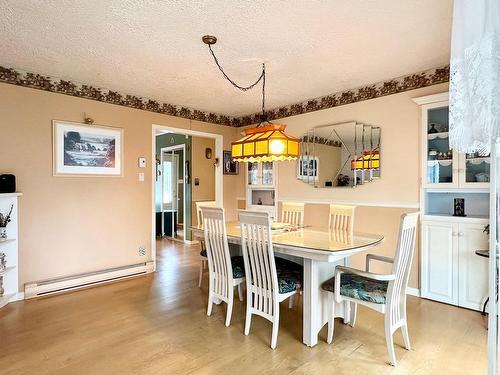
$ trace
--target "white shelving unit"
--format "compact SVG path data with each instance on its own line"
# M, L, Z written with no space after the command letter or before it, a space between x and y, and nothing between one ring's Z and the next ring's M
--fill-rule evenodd
M3 279L4 296L0 296L0 309L11 302L22 299L22 294L19 293L18 262L18 200L22 193L9 193L7 194L0 194L0 211L6 213L10 208L12 204L14 207L12 212L11 221L7 227L7 240L3 241L0 241L0 253L5 253L6 255L7 269L0 271L0 275Z
M257 163L245 163L246 177L246 208L250 210L263 211L268 212L272 220L278 220L278 215L277 211L278 207L277 184L277 164L274 162L259 162Z
M476 250L488 249L488 236L482 231L489 222L489 157L463 154L449 148L448 101L448 92L414 99L421 109L421 143L422 177L420 194L421 220L421 275L421 297L480 311L488 294L488 260L475 254ZM457 217L453 216L455 198L464 198L466 217Z

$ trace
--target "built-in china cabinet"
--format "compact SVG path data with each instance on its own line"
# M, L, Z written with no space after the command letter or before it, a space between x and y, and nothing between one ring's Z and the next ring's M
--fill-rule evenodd
M246 163L246 208L250 210L264 211L269 213L272 220L277 220L277 166L275 162L254 162L250 163Z
M488 259L477 255L474 251L488 249L488 237L484 230L489 222L489 190L490 160L489 155L467 154L450 149L448 113L448 92L414 99L420 108L421 130L421 180L420 203L422 215L421 230L421 296L429 299L477 310L481 309L488 293Z

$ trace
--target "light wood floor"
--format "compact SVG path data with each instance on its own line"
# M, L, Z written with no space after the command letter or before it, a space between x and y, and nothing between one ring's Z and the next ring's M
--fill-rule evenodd
M487 366L485 321L479 313L412 297L408 300L409 328L413 348L409 353L401 347L402 339L398 332L395 337L399 367L393 368L386 364L387 359L382 316L361 307L355 329L337 322L334 342L331 346L325 343L326 328L322 330L320 343L312 349L301 344L301 304L290 310L283 304L281 311L281 322L277 350L269 349L271 324L255 316L249 337L243 336L244 316L244 302L235 301L232 324L228 329L224 325L225 305L216 306L211 317L206 316L207 289L205 277L203 290L197 287L199 260L197 248L163 241L158 246L158 272L153 275L58 296L15 303L0 310L0 374L269 374L485 374Z

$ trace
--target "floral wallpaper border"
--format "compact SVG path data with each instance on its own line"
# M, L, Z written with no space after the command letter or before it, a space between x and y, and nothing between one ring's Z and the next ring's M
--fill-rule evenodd
M289 117L348 104L376 98L434 85L447 82L449 81L449 64L443 67L429 70L423 72L400 77L355 89L340 92L317 98L286 106L281 107L267 111L268 119L272 120ZM234 120L239 122L236 126L244 126L260 122L260 112L249 116L243 116Z
M94 100L178 117L228 126L237 127L259 123L260 113L239 117L234 117L202 111L182 106L178 106L149 99L83 84L79 84L69 81L0 66L0 82ZM428 70L423 72L401 77L351 90L341 92L274 109L267 111L269 120L288 117L380 97L429 86L449 81L449 65L444 67Z

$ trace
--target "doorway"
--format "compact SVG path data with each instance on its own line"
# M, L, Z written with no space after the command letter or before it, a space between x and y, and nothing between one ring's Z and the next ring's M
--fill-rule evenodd
M161 186L160 193L161 197L160 218L161 225L160 232L161 237L166 237L183 240L186 238L186 227L185 223L186 213L186 179L187 175L185 166L186 156L186 149L185 144L161 148L160 161L160 182Z
M203 201L215 201L217 205L223 206L223 172L221 163L223 152L223 139L222 135L159 125L152 125L152 158L157 162L152 164L153 191L152 198L152 228L151 257L156 267L156 246L157 234L163 230L160 223L177 223L177 230L171 229L178 237L168 237L188 244L192 243L191 232L189 228L197 223L196 202ZM165 200L161 195L163 194L162 174L167 174L161 168L178 171L176 177L174 171L168 180ZM184 158L181 162L181 156L175 156L179 151L172 153L172 149L167 149L184 144ZM178 217L173 219L172 214L162 221L162 214L170 210L177 212ZM179 206L175 207L175 202L182 202L183 206L182 211ZM177 188L177 200L173 197ZM167 148L166 152L162 152L162 148ZM171 186L176 179L178 183ZM178 169L174 168L178 162ZM206 188L211 185L211 189ZM171 195L166 194L171 191ZM181 175L183 184L181 184Z

